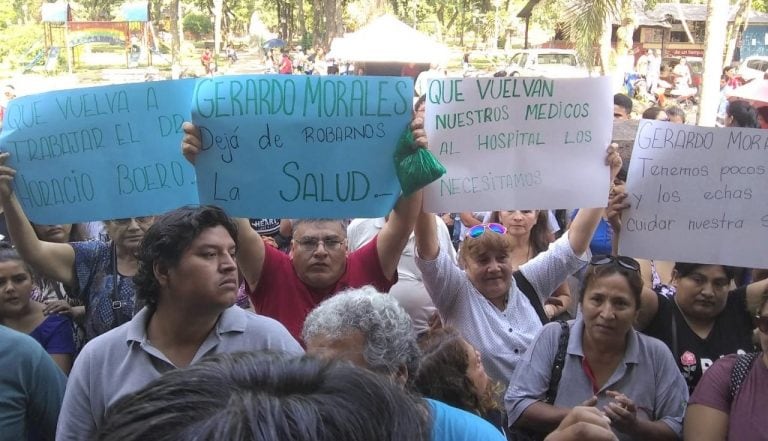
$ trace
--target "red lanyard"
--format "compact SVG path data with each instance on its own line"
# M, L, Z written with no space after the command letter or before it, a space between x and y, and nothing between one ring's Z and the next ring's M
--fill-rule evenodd
M596 377L586 357L584 357L582 361L582 367L584 372L592 384L593 394L596 395L598 394L599 388Z

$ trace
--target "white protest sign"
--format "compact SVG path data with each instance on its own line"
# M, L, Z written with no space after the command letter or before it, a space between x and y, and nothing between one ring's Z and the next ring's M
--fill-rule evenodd
M700 263L712 263L750 267L768 267L768 254L764 250L768 232L768 131L757 129L731 128L708 128L644 120L639 124L628 174L627 191L631 207L623 213L619 253L640 258Z
M424 198L425 210L433 212L478 211L500 209L544 209L606 206L610 169L604 164L605 152L611 138L612 120L612 95L609 78L559 79L504 77L498 78L433 79L428 87L425 125L431 150L448 170L446 174L426 188Z

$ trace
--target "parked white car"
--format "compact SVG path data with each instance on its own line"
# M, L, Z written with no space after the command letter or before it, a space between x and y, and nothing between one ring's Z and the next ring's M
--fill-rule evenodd
M507 69L508 76L546 77L551 78L563 78L586 77L590 76L587 69L581 64L575 50L561 49L528 49L517 52L510 60L511 64Z
M738 66L738 73L746 82L756 79L763 79L766 71L768 71L768 56L749 56Z

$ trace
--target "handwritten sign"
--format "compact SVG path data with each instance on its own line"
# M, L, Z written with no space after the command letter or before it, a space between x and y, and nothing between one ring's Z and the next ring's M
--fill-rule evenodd
M768 239L768 187L766 178L768 171L768 131L758 129L726 128L707 128L645 120L639 124L629 169L627 186L631 207L623 215L619 250L621 254L642 258L701 263L723 264L750 267L768 267L768 256L760 246Z
M393 156L397 141L410 121L412 110L412 81L404 78L374 77L261 76L220 77L198 80L192 106L192 120L201 129L203 150L196 163L200 202L221 205L230 215L245 217L379 217L388 213L399 195L400 188L395 173Z
M425 124L431 149L448 170L447 174L429 186L425 193L425 208L431 212L476 211L499 209L540 209L602 206L606 205L609 170L604 164L605 152L611 138L611 91L609 78L558 79L506 77L494 78L436 79L430 82L427 94L426 120Z
M184 80L97 87L45 93L12 100L7 110L0 139L0 150L11 152L9 165L17 170L14 186L17 197L31 221L42 224L70 223L158 214L183 205L198 203L194 170L180 153L181 123L190 118L189 109L194 82Z

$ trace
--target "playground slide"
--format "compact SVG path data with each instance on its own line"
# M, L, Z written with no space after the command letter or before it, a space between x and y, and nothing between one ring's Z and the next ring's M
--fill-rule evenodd
M51 47L48 53L47 59L45 63L45 71L49 72L53 71L57 68L58 62L59 53L61 48L55 46Z
M149 34L148 43L150 50L154 53L159 53L160 51L158 44L158 40L156 35L154 29L153 23L151 21L147 23L149 30Z
M45 52L43 49L39 49L36 53L34 58L26 65L23 71L23 73L25 73L29 72L43 59Z

